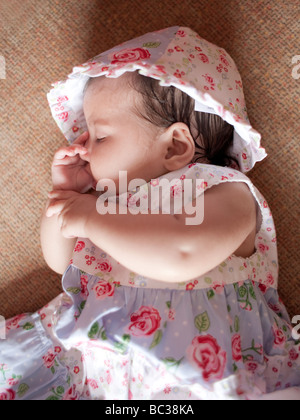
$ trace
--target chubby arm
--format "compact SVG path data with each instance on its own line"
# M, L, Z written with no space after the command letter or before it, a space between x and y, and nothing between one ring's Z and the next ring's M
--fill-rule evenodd
M67 202L60 200L58 193L53 193L54 202L49 208L49 214L58 213L62 231L65 237L69 237L73 235L87 237L97 246L109 254L127 268L142 275L155 279L167 282L179 282L186 281L204 274L219 264L238 249L255 229L256 223L256 209L254 199L247 186L242 183L227 183L213 187L205 192L204 207L204 220L201 225L189 226L185 224L186 214L173 216L164 214L154 215L111 214L101 215L96 212L96 198L90 196L88 200L71 195ZM80 215L85 211L88 216L80 219Z
M49 267L54 271L60 274L64 273L69 263L73 251L76 243L76 238L65 238L62 233L60 227L57 214L55 214L50 218L45 215L50 201L48 200L44 211L41 218L40 229L40 233L41 245L44 258Z
M91 241L103 249L124 265L133 271L151 278L168 282L179 282L186 281L204 274L215 267L236 251L251 233L256 225L256 210L253 197L245 184L228 183L213 187L205 193L204 204L204 220L202 224L188 227L185 223L186 214L172 216L163 214L155 215L108 215L102 216L96 213L87 221L86 232Z

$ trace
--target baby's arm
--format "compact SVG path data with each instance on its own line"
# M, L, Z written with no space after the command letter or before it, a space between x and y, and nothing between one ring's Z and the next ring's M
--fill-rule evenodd
M48 208L49 200L42 215L41 222L41 227L40 231L41 243L44 259L51 269L60 274L63 274L67 267L71 258L72 253L74 249L76 241L76 238L67 239L63 236L61 231L60 226L58 219L58 215L54 215L50 218L45 216L46 210Z
M84 145L89 136L89 132L85 132L77 138L73 145L60 148L55 154L52 164L52 182L54 190L70 190L80 192L85 192L89 190L93 184L93 179L86 167L86 163L81 157L87 153ZM54 215L49 219L45 214L49 204L49 200L41 217L41 244L44 257L48 265L55 271L62 274L68 266L75 244L76 238L67 239L62 234L58 216Z
M87 236L96 244L110 254L121 263L137 273L152 278L168 282L179 282L186 281L204 274L215 267L236 251L256 227L256 209L254 199L247 186L241 183L229 183L210 188L205 194L204 203L204 220L202 224L197 226L185 226L186 214L173 216L169 215L108 215L103 216L96 214L87 222Z
M48 215L59 214L64 237L77 236L87 237L96 245L129 269L147 277L168 282L179 282L186 281L204 274L215 267L236 251L247 239L251 237L253 252L254 246L253 230L256 226L256 208L254 199L247 186L242 183L226 183L213 187L205 192L204 207L204 220L202 224L197 226L185 226L185 214L175 216L164 214L111 214L99 215L96 210L96 198L90 196L88 200L81 194L70 193L68 200L63 200L63 194L57 191L53 193Z

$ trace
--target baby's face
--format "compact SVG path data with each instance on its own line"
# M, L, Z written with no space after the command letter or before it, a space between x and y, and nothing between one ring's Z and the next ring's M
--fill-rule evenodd
M102 77L92 81L85 94L83 107L89 133L89 139L86 144L88 151L87 155L84 159L88 161L91 172L96 182L104 178L114 180L118 191L119 171L127 171L128 182L136 178L141 178L147 182L164 174L166 171L163 165L163 154L161 148L156 140L161 130L140 117L134 111L134 106L141 106L139 95L134 89L128 86L128 80L131 74L125 73L124 75L116 79Z

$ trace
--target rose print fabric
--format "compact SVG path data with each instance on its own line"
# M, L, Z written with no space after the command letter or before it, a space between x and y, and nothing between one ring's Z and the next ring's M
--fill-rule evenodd
M53 84L53 88L47 96L51 111L54 119L69 142L73 141L87 128L83 110L83 94L87 80L91 77L103 76L110 77L118 77L129 71L139 71L142 75L156 79L164 86L173 86L185 92L195 100L195 111L217 114L234 127L234 144L231 153L237 160L242 171L247 172L259 161L265 158L266 154L264 149L260 145L261 135L253 129L248 119L241 77L233 60L225 50L205 40L189 28L175 26L147 34L119 45L95 57L82 65L74 67L73 71L67 79Z
M127 269L84 237L78 239L71 262L63 277L64 293L33 315L24 314L7 321L6 328L7 339L0 342L0 400L34 399L39 400L145 399L255 399L264 395L291 388L300 390L300 342L293 339L288 315L277 293L278 265L274 224L267 202L246 176L234 169L200 164L192 164L180 171L168 174L169 179L177 180L174 185L185 179L203 179L200 184L202 192L222 182L246 182L257 202L258 221L256 240L256 252L249 258L244 259L232 255L214 269L202 276L186 282L169 284L151 280ZM143 193L144 186L128 195L128 206Z

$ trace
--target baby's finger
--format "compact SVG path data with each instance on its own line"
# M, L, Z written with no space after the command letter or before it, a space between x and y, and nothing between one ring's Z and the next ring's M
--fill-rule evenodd
M86 131L80 135L73 143L74 145L77 144L83 144L88 140L89 136L89 133L90 132Z
M52 217L53 215L57 215L61 213L61 212L64 208L65 204L65 200L61 200L57 201L56 200L54 201L50 201L50 202L46 211L46 217Z
M63 190L53 190L48 193L48 197L51 199L62 200L66 200L77 195L81 195L78 193L73 191Z
M73 145L68 147L59 149L55 154L54 156L54 160L62 160L66 157L73 157L77 155L78 154L83 155L87 153L87 149L85 147L78 145Z

